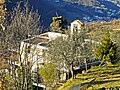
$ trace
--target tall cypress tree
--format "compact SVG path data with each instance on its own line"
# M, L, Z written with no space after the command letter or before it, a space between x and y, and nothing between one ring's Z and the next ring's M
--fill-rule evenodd
M97 59L103 60L102 61L101 65L104 61L105 62L108 64L109 63L113 63L115 60L116 52L116 48L117 50L116 44L114 44L110 38L110 34L109 31L106 31L106 32L100 41L100 42L96 49L95 48L95 52Z

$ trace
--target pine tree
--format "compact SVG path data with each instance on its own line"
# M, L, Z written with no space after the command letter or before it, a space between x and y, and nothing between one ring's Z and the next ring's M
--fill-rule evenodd
M63 17L62 16L58 16L56 17L52 17L53 22L50 24L50 29L51 27L52 31L65 33L64 32L62 29L66 28L67 24L67 20L63 20Z
M102 61L101 65L102 64L104 63L102 62L106 62L108 64L109 63L113 63L115 59L116 53L116 48L117 50L116 45L117 44L114 44L110 38L110 34L108 30L104 35L100 41L100 43L95 50L95 52L97 59L103 60Z

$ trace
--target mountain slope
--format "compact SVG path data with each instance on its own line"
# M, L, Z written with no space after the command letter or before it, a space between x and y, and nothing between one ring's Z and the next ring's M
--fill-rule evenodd
M88 21L105 20L110 20L114 18L120 18L120 10L119 12L120 7L113 3L107 0L97 0L98 3L99 1L99 7L93 7L95 8L88 6L86 6L79 4L72 3L63 1L64 0L58 0L59 2L59 3L54 0L29 0L29 2L30 6L34 8L34 9L38 9L39 12L41 16L41 23L44 27L48 27L51 22L53 16L56 16L56 14L61 15L70 22L75 19L79 19L83 21Z

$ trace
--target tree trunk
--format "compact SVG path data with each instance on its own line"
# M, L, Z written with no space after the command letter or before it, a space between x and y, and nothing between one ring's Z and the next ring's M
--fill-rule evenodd
M70 70L72 77L73 80L74 78L74 73L73 64L70 65Z
M73 80L74 78L74 73L72 69L70 70L72 77Z

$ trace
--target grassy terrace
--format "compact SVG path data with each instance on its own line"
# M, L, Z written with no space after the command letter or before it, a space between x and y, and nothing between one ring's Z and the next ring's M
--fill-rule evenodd
M67 81L64 85L58 88L58 90L68 90L73 86L81 83L81 88L85 86L87 84L94 78L96 78L96 79L92 84L91 82L91 86L89 86L87 90L99 90L101 88L105 87L106 89L107 90L114 90L109 88L112 87L120 87L120 65L110 65L108 66L100 66L102 67L98 66L92 67L92 68L88 70L85 74L78 74L76 79L75 80L71 80L71 79ZM116 89L119 90L120 90L120 89Z

